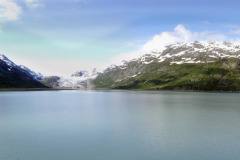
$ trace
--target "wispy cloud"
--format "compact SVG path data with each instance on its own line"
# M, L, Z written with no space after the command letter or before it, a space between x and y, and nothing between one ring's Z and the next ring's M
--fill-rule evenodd
M219 41L224 41L229 40L229 38L223 34L209 31L197 32L193 32L185 27L184 25L180 24L175 27L173 31L162 32L162 33L153 36L153 38L148 41L137 51L129 53L126 53L120 54L111 58L111 63L116 64L121 64L123 60L130 60L134 58L136 58L153 50L163 50L167 45L179 42L189 42L197 40L200 41L208 41L212 40Z
M201 21L201 23L205 24L209 24L211 23L207 20L203 20L205 21Z
M240 35L240 26L239 25L235 25L229 24L225 26L227 27L225 28L228 28L229 29L231 34L235 34Z
M17 20L19 16L19 15L21 12L21 7L17 5L18 4L10 0L0 0L0 20L2 21Z
M37 8L44 7L44 5L42 1L40 0L25 0L25 2L28 8L33 9Z

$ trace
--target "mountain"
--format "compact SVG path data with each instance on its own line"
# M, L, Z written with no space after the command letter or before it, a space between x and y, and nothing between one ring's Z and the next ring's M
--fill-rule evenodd
M22 68L14 63L10 60L4 55L0 55L0 88L43 88L47 87L45 86L36 80L36 78L28 71L32 71L27 68ZM32 73L34 73L33 71ZM29 70L26 70L27 69Z
M113 65L108 68L95 79L93 81L94 87L99 88L126 89L164 89L187 90L221 91L240 91L240 45L230 42L221 42L211 41L207 42L199 41L194 42L184 43L178 43L167 46L162 50L153 50L138 58L136 58L130 61L126 61L121 65Z
M58 76L54 76L44 77L41 82L50 87L57 88L64 88L81 89L89 89L93 88L92 79L96 78L100 73L95 67L94 69L86 70L81 70L74 73L70 76L69 77L65 76L66 77Z
M37 73L31 70L25 66L23 65L17 65L6 57L5 55L1 54L0 55L0 60L4 61L6 64L19 70L24 72L36 80L40 80L43 76L41 73Z

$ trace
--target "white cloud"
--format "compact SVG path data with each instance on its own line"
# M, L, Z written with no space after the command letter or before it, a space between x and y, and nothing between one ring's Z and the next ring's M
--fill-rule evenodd
M200 41L207 41L212 40L223 41L227 39L227 38L225 35L211 32L210 31L198 32L193 32L187 29L183 25L179 24L174 29L174 31L170 32L163 32L157 35L156 35L149 41L144 45L142 49L146 51L155 50L161 50L165 48L165 46L173 43L180 42L189 42L197 40Z
M25 0L25 2L28 8L33 9L37 8L44 7L44 4L40 1L42 0Z
M192 41L197 35L197 33L194 33L189 30L187 30L183 25L180 25L176 26L173 32L163 32L158 35L156 35L142 47L142 49L147 51L155 49L160 50L164 49L165 46L170 44L182 41Z
M19 6L14 2L10 0L0 0L0 20L4 21L9 20L14 20L18 19L19 14L21 13L21 9L20 6Z
M179 42L189 42L197 40L200 41L211 41L209 40L224 41L229 39L225 35L213 32L208 31L200 32L191 32L193 31L186 29L185 25L180 24L175 27L173 31L169 32L163 32L154 36L153 37L152 39L147 42L137 51L129 53L126 53L120 54L111 58L110 60L112 64L122 64L122 60L127 60L127 61L138 57L151 51L156 50L162 50L168 45Z

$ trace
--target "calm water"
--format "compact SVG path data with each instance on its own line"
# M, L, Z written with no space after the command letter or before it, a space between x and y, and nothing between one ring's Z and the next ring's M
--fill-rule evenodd
M37 91L33 92L0 92L0 160L240 160L240 94L220 93L173 92L160 92L126 91L122 92L116 91Z

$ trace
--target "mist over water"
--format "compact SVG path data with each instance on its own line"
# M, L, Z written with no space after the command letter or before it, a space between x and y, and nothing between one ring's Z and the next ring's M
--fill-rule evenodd
M205 93L201 92L145 91L35 91L31 92L0 92L0 160L151 160L194 160L233 160L240 159L240 107L239 102L240 94L236 93Z

